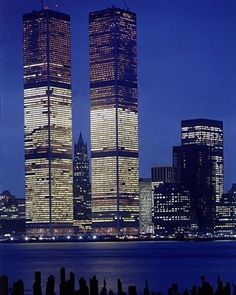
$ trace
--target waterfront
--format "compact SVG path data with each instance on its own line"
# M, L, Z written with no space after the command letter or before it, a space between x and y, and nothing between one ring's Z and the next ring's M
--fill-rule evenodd
M200 282L200 276L204 274L211 283L215 283L217 275L221 276L224 281L236 282L236 270L234 266L236 263L236 241L211 242L101 242L66 243L14 244L0 244L0 274L4 273L9 276L11 282L20 278L24 280L26 289L30 291L34 276L34 271L38 270L42 271L43 283L50 274L55 275L58 283L59 273L59 269L63 266L66 268L67 272L71 271L75 272L77 278L83 276L88 279L95 274L101 283L104 277L107 279L108 287L116 287L117 279L120 278L124 284L125 288L131 284L137 285L139 292L143 289L146 277L148 279L151 290L160 290L165 291L171 283L178 283L180 288L189 287L194 284Z

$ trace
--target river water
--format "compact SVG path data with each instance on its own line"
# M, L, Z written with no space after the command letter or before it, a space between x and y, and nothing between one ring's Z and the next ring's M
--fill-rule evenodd
M103 278L107 279L108 288L116 289L117 279L121 278L125 288L132 284L136 285L140 294L143 289L146 277L148 281L151 290L166 291L171 283L178 283L181 289L200 283L200 276L204 274L209 281L215 285L217 276L220 275L225 281L236 282L236 242L232 241L216 242L143 242L109 242L51 243L0 244L0 274L4 274L8 275L11 283L19 278L23 279L27 290L32 290L32 286L35 271L42 271L43 286L47 277L51 274L55 275L57 284L59 277L59 269L64 266L68 272L73 271L76 275L76 279L82 276L89 280L95 273L99 280L99 288L102 284Z

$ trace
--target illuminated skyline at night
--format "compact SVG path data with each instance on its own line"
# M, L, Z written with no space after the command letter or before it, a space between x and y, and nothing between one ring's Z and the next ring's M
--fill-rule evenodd
M171 165L171 147L180 144L179 132L181 119L202 118L216 119L224 121L225 163L225 190L229 189L236 176L236 150L235 107L235 95L236 91L235 78L236 57L235 55L236 41L235 37L236 21L234 14L236 7L235 1L227 0L223 3L211 0L205 1L192 1L182 0L178 2L171 0L160 2L153 0L143 2L134 0L128 0L128 7L136 13L138 18L137 31L139 45L138 50L139 114L140 127L139 132L142 139L139 143L140 177L150 177L150 167L160 165ZM2 89L1 124L2 128L1 147L1 161L0 186L2 190L7 189L19 197L24 196L24 142L23 133L22 74L22 15L26 12L41 9L40 3L22 1L19 7L17 0L11 1L2 1L1 35L2 45ZM92 11L101 10L114 4L118 7L124 7L122 1L98 0L76 2L72 1L69 5L63 0L56 1L50 0L47 3L50 9L55 9L55 1L59 10L71 15L72 23L72 69L73 91L73 131L74 143L82 130L89 147L89 103L88 14Z

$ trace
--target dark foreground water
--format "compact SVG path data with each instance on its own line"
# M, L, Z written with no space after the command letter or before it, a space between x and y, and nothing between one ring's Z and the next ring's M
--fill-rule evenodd
M108 287L116 288L116 284L117 278L121 278L125 288L131 284L136 284L140 293L143 289L145 280L147 277L151 290L158 290L165 291L171 283L175 282L179 284L181 288L188 287L200 281L200 276L204 274L212 283L216 283L216 276L219 275L226 281L236 282L236 242L228 242L125 242L67 243L19 244L0 244L0 274L5 274L9 276L11 282L20 278L24 280L26 289L31 290L31 285L34 278L34 271L39 270L43 273L43 281L45 282L47 276L51 274L56 275L56 283L58 283L59 273L59 269L64 266L69 271L75 272L76 278L83 275L87 280L95 274L99 278L100 282L99 289L101 286L103 278L107 279Z

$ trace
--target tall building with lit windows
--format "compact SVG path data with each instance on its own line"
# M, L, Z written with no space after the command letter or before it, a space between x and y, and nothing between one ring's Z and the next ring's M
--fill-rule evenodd
M113 7L105 10L89 13L89 39L90 61L90 90L91 108L90 112L91 128L91 156L92 178L92 224L94 233L111 235L122 234L137 234L139 230L139 184L138 149L138 109L137 86L137 54L136 31L136 15L132 12Z
M23 17L23 23L24 33L23 37L24 55L24 120L25 142L25 181L27 234L33 236L67 235L72 233L73 217L72 172L72 126L71 103L71 46L70 19L68 15L50 10L28 12Z
M192 223L196 223L200 232L213 232L219 211L219 204L223 191L223 183L224 179L223 170L223 122L219 121L203 119L184 120L181 127L182 131L182 146L173 148L173 161L175 182L183 184L189 191L191 195L191 213Z
M154 192L154 188L156 185L156 187L163 183L173 183L173 175L174 175L173 171L173 167L169 166L157 166L151 168L151 176L152 188Z
M89 173L89 164L87 143L84 142L81 132L77 143L75 144L74 148L73 171L73 187L74 209L74 233L82 233L91 232L91 187Z
M153 233L153 222L152 217L153 205L152 184L151 179L145 178L141 178L139 181L139 212L140 232L142 234L146 234Z
M216 203L218 203L223 193L224 187L224 168L223 145L223 121L204 119L193 119L191 120L183 120L181 123L182 145L194 145L192 144L200 145L204 145L209 147L211 155L212 166L212 182L215 198Z
M175 234L175 235L182 234L186 232L190 229L190 194L188 190L183 186L179 184L170 183L166 182L167 183L160 183L159 186L154 188L154 194L153 217L154 229L156 234L172 235Z

